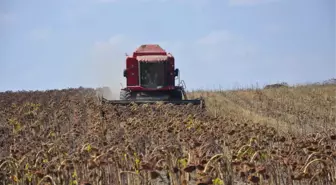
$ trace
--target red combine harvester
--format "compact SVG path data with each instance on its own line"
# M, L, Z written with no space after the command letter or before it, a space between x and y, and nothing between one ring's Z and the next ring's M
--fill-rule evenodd
M120 104L126 105L133 102L137 104L152 103L158 102L177 104L183 104L204 105L203 98L191 100L188 101L185 90L185 82L180 80L179 69L175 67L175 60L173 56L165 51L158 45L147 44L149 45L141 45L133 54L133 56L127 56L126 61L126 68L123 74L126 79L127 85L126 87L121 89L120 94L120 100L109 100L103 97L102 98L103 103ZM175 84L176 77L178 79L178 83L176 86Z

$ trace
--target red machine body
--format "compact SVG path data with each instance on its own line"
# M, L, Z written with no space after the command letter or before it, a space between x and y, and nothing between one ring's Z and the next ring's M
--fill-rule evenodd
M154 45L143 45L138 48L134 51L132 56L128 56L126 59L126 68L124 71L124 77L126 77L126 89L132 91L158 91L171 90L175 89L175 78L176 74L175 65L175 60L173 56L169 53L164 50L158 45ZM145 87L141 85L140 65L143 63L162 63L165 62L165 69L162 71L156 71L164 78L166 82L164 86L160 87L151 88L149 87Z
M126 61L126 68L124 71L124 76L126 79L126 87L120 90L120 100L108 100L102 96L101 100L112 104L127 105L131 103L143 104L160 102L178 104L186 104L201 105L203 107L204 104L202 99L188 100L184 90L185 86L184 82L179 80L179 70L175 66L175 60L172 54L168 53L158 45L152 44L145 45L142 45L134 51L132 56L127 56ZM175 84L175 78L178 77L178 85Z

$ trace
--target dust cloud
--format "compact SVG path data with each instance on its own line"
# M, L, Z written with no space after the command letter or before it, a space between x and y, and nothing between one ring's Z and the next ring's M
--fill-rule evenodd
M107 99L115 99L115 100L119 99L120 89L126 86L126 78L123 77L123 71L126 66L126 57L125 53L131 54L130 51L135 50L131 46L127 44L123 38L119 36L116 36L104 42L98 42L94 44L93 50L90 56L90 64L87 70L89 76L88 77L91 83L95 88L108 87L110 88L111 94L110 96L106 96Z

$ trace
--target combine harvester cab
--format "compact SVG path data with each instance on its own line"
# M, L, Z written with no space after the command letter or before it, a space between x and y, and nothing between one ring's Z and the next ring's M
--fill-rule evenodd
M132 56L127 56L126 61L126 68L123 73L123 74L126 79L127 86L120 91L120 100L109 100L102 94L106 93L100 93L102 103L106 103L124 105L128 105L132 103L141 104L150 104L159 102L176 104L180 105L185 104L199 105L204 107L204 102L203 98L188 100L185 90L186 87L184 81L180 81L179 69L175 67L175 60L173 56L165 51L158 45L141 45L133 54ZM175 81L177 77L178 83L176 86Z

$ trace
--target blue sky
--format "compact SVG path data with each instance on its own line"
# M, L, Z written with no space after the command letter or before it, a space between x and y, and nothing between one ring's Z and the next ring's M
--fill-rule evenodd
M105 85L111 86L114 91L120 90L120 83L126 85L121 73L125 66L125 53L131 54L142 43L157 43L175 56L177 66L180 70L189 90L199 88L232 88L239 86L261 85L285 81L291 84L320 81L335 77L335 0L329 0L53 0L0 0L0 91L11 90L28 90L76 87L95 87Z

